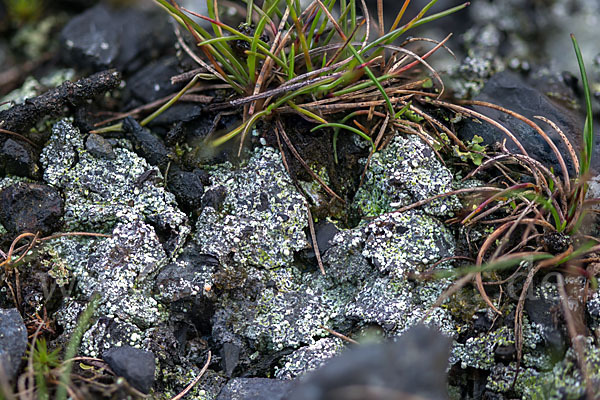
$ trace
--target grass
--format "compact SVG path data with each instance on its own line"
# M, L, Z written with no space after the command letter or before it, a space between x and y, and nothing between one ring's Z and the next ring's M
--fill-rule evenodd
M315 0L302 10L299 0L265 0L260 8L251 0L246 1L245 21L237 27L229 26L221 20L222 8L217 0L207 1L208 15L201 15L181 7L175 1L155 0L178 24L189 32L196 42L200 55L196 53L180 40L183 47L199 65L194 81L178 93L179 97L194 86L197 80L218 80L227 85L235 95L233 99L207 107L212 110L241 109L242 123L222 136L210 139L211 146L219 146L236 137L240 136L239 156L246 136L258 122L267 121L271 124L286 115L295 114L313 123L316 131L330 130L336 132L335 144L338 132L350 132L358 135L370 143L374 152L376 148L371 130L359 128L355 117L367 115L380 123L389 115L394 126L401 130L409 126L403 111L414 95L440 96L443 91L443 83L426 59L443 46L448 37L421 56L393 43L409 30L463 9L468 3L436 13L428 14L438 0L432 0L405 24L399 25L411 0L406 0L387 33L382 25L377 27L381 36L373 41L370 37L377 22L369 14L364 1L348 0ZM416 79L413 70L419 64L430 70L437 87L430 88L431 80ZM194 16L210 23L210 27L203 27L194 21ZM120 124L95 130L101 132L120 129ZM159 110L141 123L146 124L163 110ZM378 16L383 15L383 4L378 1Z
M595 264L600 260L596 255L600 248L600 238L590 235L586 228L590 212L598 213L590 206L600 203L600 199L586 199L594 139L590 90L584 65L576 38L571 36L579 66L583 85L586 118L582 133L582 149L578 158L573 146L556 124L540 115L535 118L557 133L568 150L568 156L574 167L574 177L569 176L564 157L539 124L521 115L493 104L479 101L464 101L462 106L435 100L428 101L435 106L446 107L495 125L517 144L521 154L510 153L505 148L495 154L485 154L482 163L464 178L472 178L485 170L495 168L505 183L499 187L463 189L440 195L403 208L395 212L402 212L422 205L436 198L470 192L486 193L486 199L459 221L464 226L482 225L494 228L492 232L485 236L477 251L475 265L453 271L450 276L461 277L436 301L435 308L473 279L479 292L489 307L500 315L509 309L510 300L490 299L485 287L499 286L513 279L521 269L526 268L526 276L516 308L514 327L518 366L522 358L523 338L522 334L523 314L526 296L537 275L550 270L558 272L556 285L560 296L565 326L578 357L578 363L586 384L588 399L599 389L590 378L586 368L582 338L589 335L585 314L586 297L597 285ZM499 110L520 120L529 126L548 143L560 165L560 173L530 157L514 135L500 124L464 106L475 105ZM511 275L503 281L498 274L503 271L509 271ZM495 281L484 282L484 277L496 277ZM448 277L448 272L443 272L439 277Z
M62 356L60 347L50 351L45 338L39 336L44 324L39 324L30 343L27 358L27 366L22 374L18 377L17 384L18 391L14 394L5 380L0 378L0 398L10 400L32 399L45 400L49 399L66 400L68 396L72 398L81 398L77 393L76 389L71 385L71 366L83 335L90 325L90 320L94 313L101 298L99 294L95 294L90 300L86 308L79 318L67 346L66 350Z

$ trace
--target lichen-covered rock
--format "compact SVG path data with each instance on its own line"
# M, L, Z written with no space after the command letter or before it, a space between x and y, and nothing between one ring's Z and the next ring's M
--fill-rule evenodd
M509 345L514 346L514 336L511 330L506 327L502 327L492 332L470 337L464 343L455 343L452 349L451 363L456 361L460 362L461 368L465 369L468 367L490 370L495 364L495 352L498 347L507 346Z
M86 300L98 291L102 296L96 314L100 317L86 333L80 346L86 355L98 356L104 350L112 346L125 345L141 346L144 338L144 330L161 322L166 318L164 309L153 297L154 277L160 268L166 264L168 257L161 245L153 227L138 220L117 225L109 238L87 240L68 238L62 238L52 243L52 248L70 269L71 275L77 279L73 282L77 296L71 298L57 313L57 321L68 334L74 329L79 314L85 306Z
M216 400L243 400L258 399L281 400L285 399L288 392L293 385L291 382L279 380L262 378L234 378L228 382L226 386L221 391Z
M423 140L416 136L403 136L398 134L386 148L374 154L367 170L364 183L358 191L355 197L354 203L362 212L366 216L376 216L430 197L452 191L452 174L436 157L433 151ZM460 208L460 203L454 198L441 198L422 207L426 212L436 215L448 215Z
M211 186L206 188L207 192L220 186L226 187L227 192L219 211L209 205L203 209L196 224L196 231L193 238L203 253L215 255L223 265L234 263L240 267L252 265L261 268L270 269L290 264L293 260L293 253L309 246L304 229L307 225L306 201L295 189L282 164L280 155L272 148L263 147L256 150L246 165L242 168L236 170L227 164L217 167L211 174Z
M571 399L585 398L586 389L585 382L579 369L577 359L574 350L570 348L563 359L555 364L548 370L541 371L531 368L521 368L514 387L514 392L520 393L520 398L527 399L546 399L557 400L566 398ZM499 365L493 368L486 385L488 389L501 393L511 391L516 369L516 362L506 366ZM600 378L600 350L592 343L592 339L588 338L584 343L586 368L591 382L598 382Z
M86 295L90 296L97 291L102 294L102 300L98 310L100 314L132 322L142 327L156 324L162 318L157 301L152 298L153 277L166 262L168 258L159 241L153 227L140 221L134 221L117 225L109 238L100 242L90 253L88 262L84 271L77 271L79 289Z
M382 272L388 273L393 277L400 277L410 272L415 272L420 268L452 255L454 250L454 238L445 226L434 218L412 211L408 211L404 213L391 213L376 219L364 227L366 237L365 244L362 254L367 258Z
M206 296L211 298L215 297L212 288L214 281L213 275L219 265L218 261L215 257L199 252L197 246L192 244L185 246L182 252L175 261L167 265L161 270L156 279L156 293L159 300L165 302L172 302L196 296Z
M343 343L341 339L335 338L324 338L311 345L301 348L282 358L280 368L276 368L275 377L279 379L283 379L290 380L302 375L307 372L314 370L325 364L326 361L338 354L343 350Z
M182 245L190 229L187 223L187 218L177 207L175 196L164 190L163 186L154 179L153 175L161 177L161 173L157 169L155 174L148 174L153 168L145 160L129 150L122 148L114 148L115 159L97 158L85 149L83 135L67 121L63 120L54 125L50 140L42 152L40 159L45 169L43 180L62 189L65 197L65 225L68 230L83 230L110 233L116 223L145 220L160 230L162 236L167 236L165 247L171 252Z
M331 320L342 315L344 305L352 298L342 290L324 289L319 280L312 278L302 279L297 268L289 267L275 270L262 271L254 270L248 280L252 288L245 288L246 295L223 296L213 321L213 338L220 342L239 343L239 337L243 337L252 342L259 350L270 352L281 350L285 348L296 348L304 344L313 344L316 337L329 334L320 326L327 326Z
M428 265L454 254L454 241L451 235L443 225L433 218L413 211L400 214L388 214L377 219L362 227L363 238L361 255L372 264L379 273L364 277L354 301L346 306L346 316L368 323L375 323L381 326L389 333L400 333L417 323L422 319L450 282L444 279L429 281L411 279L411 275L426 271ZM436 325L449 336L454 336L454 325L451 317L447 310L438 308L431 311L424 321ZM356 237L357 244L361 242L361 237ZM443 264L437 268L449 268Z

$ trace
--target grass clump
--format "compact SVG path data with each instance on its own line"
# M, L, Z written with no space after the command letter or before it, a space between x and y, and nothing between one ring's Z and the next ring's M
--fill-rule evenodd
M242 123L222 136L211 140L213 146L220 145L240 135L240 151L247 133L260 121L279 119L286 114L296 114L315 124L313 130L327 129L357 134L376 148L376 140L371 131L353 118L363 115L380 123L389 118L389 123L409 129L411 121L405 118L406 108L413 96L440 96L443 91L443 84L439 76L425 59L442 47L447 39L435 43L433 49L420 56L400 45L394 45L395 41L411 29L463 9L468 3L433 14L428 13L438 0L432 0L409 21L399 25L411 0L405 0L391 27L386 31L383 25L383 1L377 3L377 20L370 16L364 0L315 0L302 9L300 0L265 0L260 7L252 0L247 0L245 21L236 27L227 24L220 19L223 11L217 0L207 0L207 15L201 15L181 7L173 0L154 0L194 37L200 54L196 54L180 36L180 44L199 65L190 84L181 91L179 96L194 86L198 80L221 80L235 93L234 99L207 107L213 111L229 109L241 110ZM432 79L419 79L408 73L419 63L430 71L436 84L432 89ZM194 21L193 16L211 23L207 29ZM161 112L164 108L142 121L143 126ZM115 126L97 130L101 132L120 127Z
M600 243L590 212L598 213L591 206L600 203L600 199L587 199L594 138L590 90L584 65L576 38L572 36L573 44L579 65L584 91L586 118L582 133L582 144L579 157L570 142L557 125L543 116L536 116L547 128L556 131L568 150L568 156L574 167L574 177L570 176L563 156L539 124L515 112L490 103L479 101L462 101L463 105L455 105L436 100L430 102L492 123L516 143L521 152L515 155L503 147L498 152L484 154L479 166L464 178L470 178L487 169L497 168L504 183L501 187L491 186L458 190L435 197L471 192L485 194L485 199L459 221L465 226L486 225L493 228L476 250L476 265L449 272L459 278L436 302L436 307L473 279L479 292L489 307L499 315L504 315L503 310L509 310L512 298L502 297L503 285L514 285L520 273L526 274L517 303L514 321L516 359L518 366L522 359L523 337L523 313L528 290L541 272L552 272L556 279L556 286L559 294L564 326L570 337L586 387L587 398L592 398L599 388L589 376L585 360L585 337L590 335L586 322L585 307L587 296L597 288L597 280ZM475 105L499 110L527 124L549 144L561 167L558 173L551 168L530 157L514 135L500 124L464 106ZM487 292L494 287L498 288L499 297L492 299ZM399 210L401 212L433 200L428 199ZM445 271L437 276L448 277L449 273ZM508 270L510 275L500 275Z

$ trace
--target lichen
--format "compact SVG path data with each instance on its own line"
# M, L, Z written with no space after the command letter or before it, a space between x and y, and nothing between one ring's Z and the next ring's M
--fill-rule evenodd
M309 346L303 347L282 358L280 367L275 367L275 377L278 379L293 379L308 372L316 369L323 365L329 359L339 354L343 348L343 343L341 339L335 338L323 338Z
M241 267L250 265L270 269L290 264L293 260L293 253L309 246L303 229L307 226L306 201L295 189L281 162L281 157L274 149L263 147L257 149L248 162L243 168L236 170L227 162L211 171L211 186L206 188L207 191L222 185L228 189L220 211L208 206L203 209L196 224L196 232L193 237L202 252L214 255L224 264L230 264L229 254L233 255L233 262Z
M354 205L359 208L365 216L377 216L385 212L440 194L452 191L452 174L436 157L433 151L423 140L416 136L403 136L398 134L388 146L383 150L374 154L367 170L364 183L358 191L354 200ZM449 215L460 208L460 204L455 197L436 199L422 208L427 212L436 215Z
M178 209L174 195L168 192L159 184L150 179L138 184L137 178L146 171L153 168L145 160L129 150L122 148L114 148L115 159L96 158L85 150L81 133L67 121L63 120L54 125L49 142L43 149L40 160L44 168L44 180L50 184L62 189L65 199L64 223L67 230L85 230L106 233L110 233L116 223L134 221L140 219L150 221L170 232L173 249L181 246L190 231L185 214ZM160 178L161 174L157 169L157 174Z

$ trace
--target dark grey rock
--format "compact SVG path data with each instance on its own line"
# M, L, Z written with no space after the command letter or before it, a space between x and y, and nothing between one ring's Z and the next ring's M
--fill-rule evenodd
M235 344L227 342L223 344L222 353L222 365L225 372L228 377L231 377L235 368L236 368L239 362L240 356L240 347Z
M225 200L227 195L227 191L226 187L222 186L218 186L210 189L206 191L202 199L202 207L210 207L216 210L220 210Z
M93 155L98 158L115 159L116 155L114 154L112 146L108 140L97 134L90 134L86 141L86 149Z
M556 299L552 300L540 297L526 299L525 304L525 309L529 318L531 323L538 324L545 344L553 357L558 361L562 359L567 348L567 340L566 333L558 326L556 316L556 310L560 310L560 300Z
M215 257L205 254L199 253L197 246L192 244L185 247L179 257L173 262L167 265L161 270L156 279L156 290L158 298L162 301L170 303L197 295L204 292L213 285L213 280L212 275L220 264Z
M394 343L390 343L362 346L333 359L323 367L309 374L301 380L286 399L291 400L384 400L403 398L408 395L413 395L431 400L448 398L446 372L450 346L450 340L439 333L423 326L415 326L404 334Z
M134 119L130 117L128 117L123 120L123 131L130 135L137 151L151 164L161 166L166 165L169 160L169 153L165 145L162 140L143 127Z
M315 227L315 231L317 242L318 247L321 254L323 256L327 250L333 246L333 239L339 230L332 222L324 221L319 223ZM312 239L311 242L311 249L307 251L306 256L310 258L315 257L314 249L312 249Z
M173 193L176 197L179 205L189 210L193 210L197 209L201 206L202 198L204 194L204 186L202 182L202 171L198 169L191 172L172 167L167 176L168 176L167 184L169 191Z
M11 234L18 234L26 232L48 234L57 229L60 225L63 212L63 201L59 191L51 186L31 183L26 183L20 182L7 187L0 192L0 222Z
M22 318L17 309L0 309L0 366L1 368L0 373L5 373L9 380L13 380L16 376L21 364L27 345L27 331Z
M123 377L134 387L143 393L148 394L154 383L155 362L153 353L129 346L118 347L112 348L103 353L103 358L117 375Z
M12 175L35 178L40 170L36 163L37 162L37 158L31 146L25 143L13 140L9 138L5 141L0 150L0 173L10 174Z
M292 385L292 381L284 381L272 379L260 378L234 378L228 382L218 395L217 400L282 400L287 398L286 395Z
M166 18L159 13L142 11L134 8L112 8L104 4L99 4L70 20L61 32L61 42L63 49L63 58L65 62L83 68L91 68L98 71L110 67L114 67L124 72L136 71L169 45L173 44L173 37Z
M537 123L548 135L554 143L565 160L569 173L573 172L573 165L568 155L568 151L557 133L543 122L534 118L534 116L542 116L554 121L569 138L575 147L580 142L579 133L583 127L583 123L574 112L553 102L546 96L545 92L530 86L517 75L510 72L503 72L495 75L488 81L480 95L474 99L499 105L520 114ZM473 109L499 122L512 132L521 143L530 156L541 162L549 168L553 167L557 173L562 173L557 158L546 141L532 128L517 119L498 111L476 105ZM474 121L469 119L460 128L458 132L459 138L465 141L470 141L476 135L483 138L485 144L501 143L506 138L506 148L512 152L519 153L516 144L502 132L491 125L481 121Z
M178 74L180 72L177 67L178 63L177 59L173 57L167 57L147 65L141 69L127 80L126 96L130 97L129 101L136 101L142 104L153 102L179 90L185 86L185 83L171 84L171 77Z

